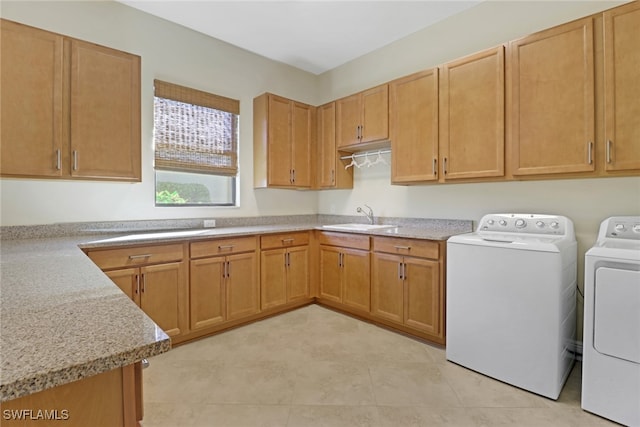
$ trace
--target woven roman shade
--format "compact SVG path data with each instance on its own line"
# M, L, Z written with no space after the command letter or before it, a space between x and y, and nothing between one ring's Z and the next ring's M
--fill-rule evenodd
M232 176L238 174L237 157L239 101L228 98L154 79L154 127L155 169L190 172Z

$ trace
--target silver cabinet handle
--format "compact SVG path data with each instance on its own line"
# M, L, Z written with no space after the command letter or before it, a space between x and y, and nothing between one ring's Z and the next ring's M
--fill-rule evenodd
M409 251L411 248L411 246L407 246L395 245L394 248L398 250L405 250Z
M145 292L146 282L145 274L144 273L140 276L142 276L141 281L141 293L143 293Z
M287 267L290 267L291 264L290 259L290 254L288 251L286 254L287 263Z
M433 166L432 171L433 169L433 175L436 176L437 174L437 158L434 158L433 161Z
M296 179L296 173L295 169L292 169L292 183L296 184L295 183Z
M219 245L218 248L219 251L228 250L232 250L234 247L234 245Z
M402 280L402 264L400 261L398 264L398 276L399 280Z
M443 174L446 175L447 173L447 159L445 156L443 159Z
M611 140L607 140L606 151L606 161L607 163L611 163L611 154L612 142Z
M78 152L77 150L73 150L73 170L76 171L78 170Z
M139 259L148 258L152 257L152 254L142 254L138 255L129 255L128 259L133 260Z
M294 242L294 238L287 238L285 239L281 239L282 243L285 244L290 244Z
M593 142L588 142L588 164L592 164L593 162Z
M227 277L230 277L231 272L231 268L230 263L229 261L226 262L227 266Z
M136 274L136 283L135 294L139 294L140 292L140 275Z
M61 170L61 151L60 149L56 149L56 170Z
M402 279L405 280L407 279L406 268L406 263L402 263Z
M333 168L331 171L331 184L335 184L335 171Z

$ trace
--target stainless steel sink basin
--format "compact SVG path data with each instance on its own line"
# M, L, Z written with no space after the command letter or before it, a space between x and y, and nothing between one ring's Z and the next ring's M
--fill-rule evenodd
M390 228L396 228L396 225L387 225L389 224L382 225L366 224L350 223L345 224L322 225L322 227L327 230L346 231L371 231Z

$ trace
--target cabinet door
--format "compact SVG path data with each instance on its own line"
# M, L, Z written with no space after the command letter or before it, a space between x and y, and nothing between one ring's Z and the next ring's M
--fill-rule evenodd
M427 333L436 335L440 334L440 317L441 313L439 289L439 263L436 261L432 261L416 258L404 257L404 314L403 321L405 325Z
M2 57L0 74L1 88L0 170L2 175L29 176L62 176L63 137L62 121L63 99L63 36L2 20L0 38Z
M130 268L105 272L105 273L126 295L138 305L140 304L140 283L139 270L136 268Z
M403 282L401 278L401 269L402 257L394 255L381 253L374 253L373 258L372 275L373 273L371 289L372 295L371 300L372 302L371 313L375 316L402 324L404 319L403 311L404 309L404 295Z
M336 144L339 149L343 147L359 143L360 128L361 122L361 98L359 93L336 101Z
M318 169L317 173L318 187L323 188L333 188L336 184L336 175L337 157L335 127L335 101L317 108L317 118Z
M388 85L386 84L362 92L362 100L361 143L389 139L389 117L388 119L389 106Z
M268 151L267 155L268 167L268 185L277 186L291 186L292 171L291 164L291 136L290 132L291 114L291 101L285 98L273 95L268 95Z
M309 298L310 292L310 285L309 262L310 253L308 245L307 246L294 247L289 249L287 255L287 302L299 299Z
M342 248L341 250L343 255L342 266L342 286L343 290L342 297L342 302L346 305L368 312L370 311L370 255L368 251Z
M390 126L392 154L391 179L393 183L402 183L432 181L437 180L438 134L438 69L432 69L393 81L389 85L390 99Z
M504 176L504 170L504 47L500 46L447 64L443 68L441 91L441 137L440 141L441 159L444 180Z
M190 323L191 329L197 329L207 327L221 323L225 321L225 312L226 300L223 274L225 261L225 257L214 257L190 261Z
M314 134L313 121L314 108L309 105L296 102L292 102L292 125L291 133L292 137L291 144L291 149L293 184L297 187L311 187L311 150L313 143Z
M520 175L585 172L594 170L593 152L594 134L594 69L593 24L591 17L553 28L510 43L511 85L511 133L513 174Z
M605 69L605 118L606 170L612 171L640 169L640 15L640 3L633 2L604 13L604 29L605 45L604 49Z
M341 269L341 264L342 258L340 248L328 246L320 246L320 286L319 297L325 299L341 303L342 302Z
M262 310L272 307L285 304L287 301L287 287L286 283L287 279L287 253L285 249L275 249L273 250L262 251L261 256L261 306Z
M183 301L185 281L184 270L184 264L180 262L141 267L141 291L140 306L143 311L170 336L176 336L184 332L183 316L186 314Z
M76 40L71 40L71 175L75 177L117 179L133 181L140 181L141 177L140 93L140 57L115 50Z
M227 257L227 272L226 291L227 313L227 320L235 320L255 314L260 311L260 288L257 275L257 255L253 252L251 253L232 255Z

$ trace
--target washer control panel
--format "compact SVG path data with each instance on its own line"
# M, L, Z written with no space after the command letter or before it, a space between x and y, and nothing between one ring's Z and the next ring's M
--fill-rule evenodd
M640 240L640 216L627 216L623 217L611 217L602 222L599 238L605 237L610 238Z
M554 215L528 214L487 214L480 220L478 231L494 232L519 233L553 235L565 235L568 229L573 227L571 221L566 217Z

